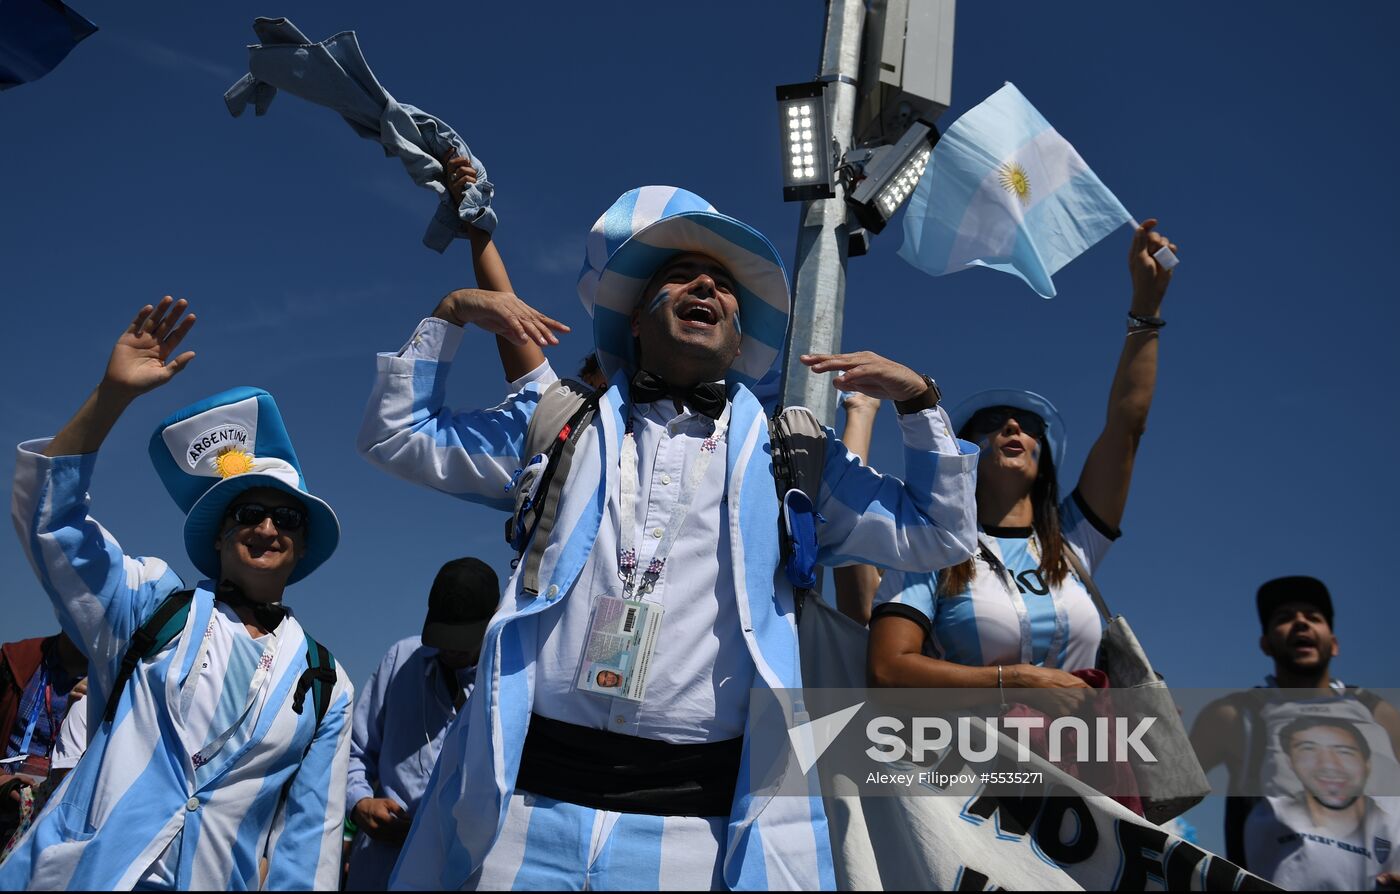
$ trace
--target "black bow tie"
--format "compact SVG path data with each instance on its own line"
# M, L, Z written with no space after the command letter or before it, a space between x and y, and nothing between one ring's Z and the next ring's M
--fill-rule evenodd
M690 407L693 411L714 419L719 419L728 401L725 383L701 383L689 388L672 386L656 375L641 369L631 380L630 393L632 400L639 403L654 402L668 397L677 400Z

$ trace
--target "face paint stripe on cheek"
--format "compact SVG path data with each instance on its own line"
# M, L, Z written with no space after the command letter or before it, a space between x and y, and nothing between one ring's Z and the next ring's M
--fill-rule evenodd
M647 308L647 314L655 314L670 298L670 293L668 289L662 289L650 303Z

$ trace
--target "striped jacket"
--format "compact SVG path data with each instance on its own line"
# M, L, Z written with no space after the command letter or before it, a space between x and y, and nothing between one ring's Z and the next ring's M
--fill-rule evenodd
M532 706L539 614L568 597L591 551L609 503L618 501L620 447L628 405L625 379L619 376L601 401L595 418L578 439L552 537L540 564L541 593L536 597L522 590L518 573L512 578L486 633L474 694L449 734L390 886L416 889L457 888L477 869L496 838L515 779ZM396 475L464 499L509 510L508 482L519 465L529 422L543 388L533 382L495 408L455 414L442 403L450 360L463 332L457 326L434 332L431 320L421 327L412 344L441 345L416 351L417 357L382 354L358 444L366 459ZM819 526L820 560L827 565L866 561L908 570L950 566L967 558L975 546L975 446L945 438L959 453L935 452L933 428L947 425L942 410L922 414L927 431L906 435L909 484L865 468L831 433L818 508L827 521ZM769 458L768 427L763 407L747 388L734 386L726 462L734 583L743 635L756 668L755 687L785 689L801 687L793 592L780 569L777 498ZM826 821L820 798L778 797L744 790L749 777L750 737L746 736L740 780L729 822L724 869L726 886L736 889L831 889L835 883Z
M153 659L139 665L122 692L112 724L101 719L129 638L163 599L184 585L161 559L126 557L113 537L88 515L88 488L97 455L42 457L43 440L19 445L12 513L22 546L56 608L62 627L90 658L89 748L9 859L0 868L0 889L131 889L183 828L177 883L180 889L243 890L259 887L260 859L268 858L267 889L338 888L353 688L342 667L323 723L317 732L314 709L295 714L291 705L295 684L306 667L305 635L290 614L278 628L279 645L264 698L244 722L256 724L243 746L215 756L213 773L200 785L177 728L176 702L214 608L211 581L197 587L184 631Z

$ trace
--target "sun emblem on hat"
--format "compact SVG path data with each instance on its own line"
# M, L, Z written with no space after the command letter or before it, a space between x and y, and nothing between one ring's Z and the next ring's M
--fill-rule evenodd
M214 461L215 467L221 478L227 478L253 471L254 457L246 451L236 447L229 447L219 452Z
M1018 162L1006 162L998 169L999 179L1002 188L1016 196L1024 206L1029 203L1031 193L1031 186L1027 172Z

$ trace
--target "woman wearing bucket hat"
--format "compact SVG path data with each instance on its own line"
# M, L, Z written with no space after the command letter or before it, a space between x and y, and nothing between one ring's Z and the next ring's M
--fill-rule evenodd
M1055 466L1065 460L1067 439L1063 419L1049 400L1031 391L990 389L964 400L951 415L958 434L981 445L976 494L980 550L972 560L936 573L887 573L875 594L868 659L868 673L873 685L942 688L1083 688L1087 684L1070 671L1094 668L1100 639L1101 619L1089 594L1072 569L1069 551L1091 574L1118 535L1136 455L1155 387L1159 333L1164 323L1157 314L1173 273L1160 267L1151 255L1170 242L1154 229L1156 220L1148 220L1135 232L1128 255L1133 291L1124 346L1111 388L1105 428L1090 451L1076 489L1060 501Z
M90 660L89 749L0 871L0 888L170 889L335 888L338 884L352 694L349 678L280 603L286 586L305 577L334 552L340 528L329 506L308 491L273 398L261 389L236 388L177 412L159 425L149 449L163 484L187 516L183 535L190 559L206 579L190 590L160 558L126 556L111 534L90 516L88 490L100 445L131 400L167 382L193 360L194 352L174 353L195 322L183 300L144 307L117 341L100 385L56 437L19 445L13 510L22 543L65 628Z
M768 373L787 332L788 284L779 255L764 236L683 189L655 186L628 191L601 216L590 233L579 293L593 318L597 358L610 383L588 421L558 429L572 448L561 488L547 491L552 522L542 551L518 565L487 632L473 697L449 734L391 883L398 888L657 887L831 888L835 883L825 814L818 798L776 798L750 777L749 691L800 688L793 589L783 575L767 413L750 388ZM940 567L962 561L973 546L973 447L956 441L930 381L898 363L864 353L807 359L819 371L849 368L846 386L899 402L910 485L861 465L829 433L817 509L820 558L852 557L902 569ZM398 353L378 357L379 374L358 443L367 459L393 473L459 497L511 510L523 466L535 465L524 447L535 412L559 391L546 365L493 410L454 413L444 406L444 380L464 323L450 295Z

